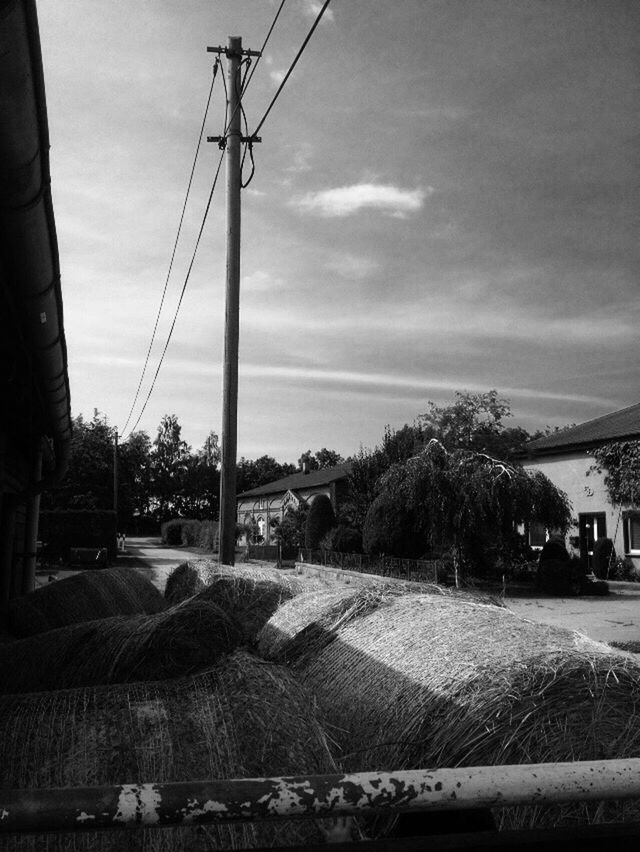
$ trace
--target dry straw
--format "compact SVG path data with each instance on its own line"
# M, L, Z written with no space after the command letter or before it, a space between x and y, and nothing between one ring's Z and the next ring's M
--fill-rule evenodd
M210 560L196 560L186 562L174 569L168 577L165 589L165 597L169 603L177 603L199 592L221 578L245 579L252 581L269 581L282 587L287 598L309 590L327 588L327 582L321 579L295 575L290 571L262 565L226 566Z
M241 625L216 605L208 601L189 600L166 611L152 615L115 617L71 625L21 640L0 648L0 693L26 692L103 684L162 679L188 674L207 667L239 644L242 636Z
M264 626L259 635L258 651L267 659L299 665L311 660L328 644L336 638L338 631L352 621L361 618L379 608L387 606L400 596L410 594L430 594L465 601L474 600L473 596L433 584L411 583L399 580L387 579L368 583L354 588L338 587L305 593L283 604Z
M315 712L314 700L287 671L243 652L236 652L211 671L179 680L0 697L0 788L33 788L307 774L335 771L325 735ZM106 852L170 852L249 848L284 845L307 845L321 840L313 821L289 821L281 823L251 823L226 826L95 833L90 834L7 837L0 840L0 849L27 852Z
M631 658L576 633L529 622L504 609L439 596L404 595L336 628L334 638L315 654L302 654L298 668L303 683L316 694L341 745L341 766L346 770L420 768L564 761L640 756L640 666ZM501 816L509 827L625 817L623 804L512 809Z
M17 636L29 636L71 624L118 615L147 614L158 613L166 608L166 603L152 582L131 567L118 567L109 569L85 571L46 585L26 595L13 599L9 604L8 619L9 629Z

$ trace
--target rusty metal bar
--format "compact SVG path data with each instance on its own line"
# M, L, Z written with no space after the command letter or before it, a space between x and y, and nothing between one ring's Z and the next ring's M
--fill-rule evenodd
M539 805L564 802L610 799L640 799L640 759L482 767L342 775L226 780L32 790L0 790L0 832L41 832L57 830L94 830L98 828L128 828L271 819L339 816L398 811L434 811L527 804Z

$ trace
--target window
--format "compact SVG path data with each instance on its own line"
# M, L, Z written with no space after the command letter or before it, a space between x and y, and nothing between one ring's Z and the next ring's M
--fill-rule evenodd
M624 536L625 552L631 554L640 555L640 512L629 512L624 518Z
M533 548L542 548L546 542L547 538L547 531L545 527L542 523L533 520L529 525L529 545Z

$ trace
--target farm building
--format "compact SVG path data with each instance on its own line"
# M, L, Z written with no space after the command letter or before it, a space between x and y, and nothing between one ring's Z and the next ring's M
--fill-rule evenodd
M305 464L302 470L268 484L254 488L237 495L237 523L242 526L254 525L265 543L270 543L273 537L272 521L281 521L288 509L297 509L302 504L311 504L319 494L329 496L335 513L339 507L347 492L347 481L351 466L346 463L330 468L310 471Z
M526 446L527 458L523 461L524 467L539 469L558 487L566 492L572 504L575 526L569 531L568 544L587 562L593 551L594 542L599 538L609 538L613 540L617 555L629 556L640 570L640 506L612 504L605 483L606 472L595 471L593 451L613 442L640 441L640 403L628 407L530 442ZM535 548L543 545L547 534L544 529L532 527L530 531L530 542Z
M0 610L5 611L10 598L32 589L35 581L35 557L40 493L60 479L66 469L71 439L70 400L58 253L50 185L49 140L41 52L35 4L32 0L3 4L0 26L0 362L3 419L0 425Z

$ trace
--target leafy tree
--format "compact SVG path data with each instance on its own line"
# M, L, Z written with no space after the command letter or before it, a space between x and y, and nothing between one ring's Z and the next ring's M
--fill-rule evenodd
M602 472L606 471L604 481L612 504L634 506L640 504L640 441L622 441L607 444L592 451L596 462L592 469Z
M296 467L291 464L279 464L272 456L265 455L254 461L241 457L237 465L236 490L238 494L275 481L296 472Z
M118 504L119 524L122 529L126 529L134 516L147 517L150 512L151 486L151 442L147 432L139 431L129 435L128 439L118 446Z
M418 417L426 438L436 438L449 450L464 449L488 453L500 459L511 459L532 436L522 427L505 427L504 420L512 416L509 401L498 396L497 390L493 389L483 393L456 392L454 404L441 407L430 401L428 411Z
M73 509L80 510L113 509L113 452L115 436L115 430L108 425L107 418L95 408L92 420L86 422L82 414L73 419L69 467L64 481L60 487L43 494L41 505L43 509Z
M324 494L319 494L312 500L306 521L305 532L305 547L311 549L316 549L324 536L332 529L336 526L336 520L332 504L330 498Z
M305 533L307 517L309 512L309 505L302 501L297 508L291 508L287 509L281 522L275 527L274 534L275 538L281 542L283 547L292 547L299 548L304 546L305 540Z
M309 470L329 469L338 465L344 463L344 458L337 452L326 448L322 448L313 455L310 449L303 453L298 461L299 466L302 470L303 463L307 463Z
M379 481L378 492L366 517L364 529L364 547L369 552L384 552L394 555L418 557L428 551L450 549L457 569L467 568L482 574L497 557L507 563L519 546L518 525L526 521L539 521L549 528L566 531L570 522L570 506L565 494L558 489L539 471L529 471L519 466L496 460L488 455L467 450L448 451L439 441L432 439L422 452L406 461L392 465Z
M182 510L185 516L201 520L217 518L219 513L219 495L220 481L219 464L221 456L217 433L211 431L207 437L201 449L195 454L190 454L187 461L184 481Z
M165 414L162 419L153 444L151 474L151 480L153 492L154 513L160 521L182 514L185 503L184 492L189 464L190 448L181 437L181 428L177 416Z

